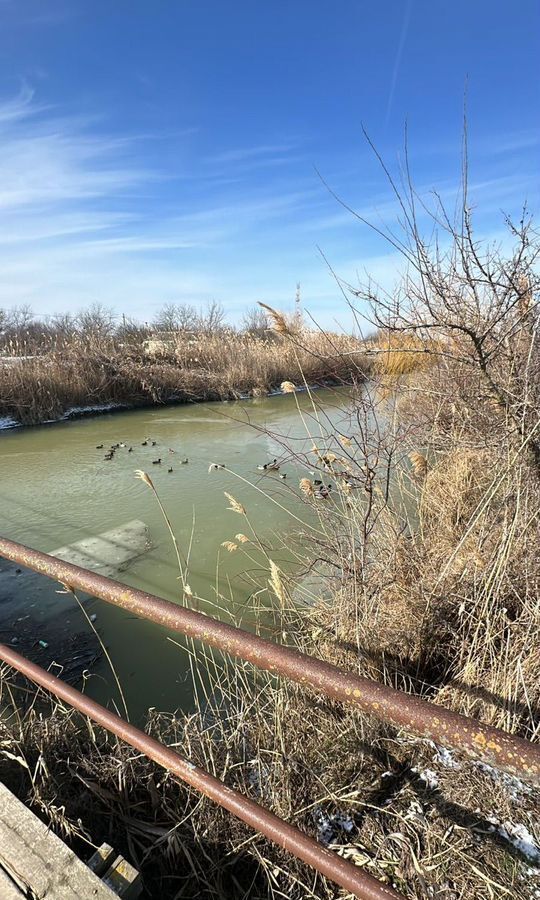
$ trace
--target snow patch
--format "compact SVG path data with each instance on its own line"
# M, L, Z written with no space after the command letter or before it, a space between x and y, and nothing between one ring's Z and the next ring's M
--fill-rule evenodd
M454 758L451 750L445 747L437 746L433 761L441 765L445 768L454 769L461 769L460 765Z
M74 406L67 409L61 416L35 424L52 424L80 416L97 414L110 411L131 408L130 405L123 403L111 402L86 406ZM16 427L21 427L22 424L10 417L0 417L0 430Z
M517 777L497 769L490 765L481 761L476 760L471 762L471 765L479 771L486 775L495 783L505 790L510 798L514 800L518 800L524 796L530 795L533 791L532 787L526 784ZM460 769L461 765L455 760L452 750L441 746L436 746L436 752L433 758L433 762L450 769Z
M434 790L439 786L439 782L437 774L432 770L428 768L421 771L414 767L410 770L417 774L419 778L423 781L430 790Z
M340 832L351 833L355 826L354 822L350 816L340 811L329 815L317 806L313 812L313 817L317 826L317 838L318 842L326 846L334 842Z
M425 812L423 807L421 803L417 800L412 800L409 804L404 816L406 820L417 820L424 824L426 820L425 816Z
M514 823L508 820L501 823L498 818L487 816L487 821L491 823L493 830L502 838L509 843L525 857L531 863L535 866L540 865L540 848L536 842L535 838L524 824Z
M499 833L511 843L532 863L536 865L540 864L540 848L536 842L534 837L528 829L522 824L515 824L506 820L498 829Z
M57 421L61 421L79 415L98 413L118 409L126 408L126 404L111 402L86 406L75 406L68 408L62 416Z
M492 781L498 784L505 789L509 796L514 800L519 800L522 796L532 794L532 788L515 776L509 774L498 770L486 763L476 760L473 764L476 768L490 777Z

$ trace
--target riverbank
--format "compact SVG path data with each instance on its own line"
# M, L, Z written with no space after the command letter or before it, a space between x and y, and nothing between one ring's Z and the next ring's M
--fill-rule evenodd
M539 253L525 226L509 259L481 255L472 230L452 235L454 249L445 259L417 245L422 277L416 285L407 278L392 302L368 295L381 330L372 381L360 391L334 391L324 407L318 394L295 394L295 386L324 379L363 380L358 344L337 345L335 336L315 335L302 343L276 312L273 340L204 338L204 356L190 340L150 362L124 348L112 364L93 347L87 372L79 355L63 366L56 399L74 374L68 407L127 399L230 399L237 393L267 394L275 384L290 380L278 412L255 405L245 421L201 412L197 435L194 404L183 414L134 413L123 434L106 421L100 433L74 422L58 442L55 429L37 431L24 452L25 430L3 442L7 498L24 533L36 513L35 488L21 477L22 466L39 475L41 534L93 520L109 520L138 489L136 518L149 523L164 552L151 549L139 573L143 588L179 601L179 571L190 606L248 627L292 648L537 743L540 735L540 572L540 492L538 299L529 269ZM396 889L407 899L489 900L496 896L533 900L540 888L539 793L519 758L512 777L454 751L452 733L443 747L289 683L190 644L179 648L162 632L143 631L128 616L110 621L120 640L113 655L120 684L131 678L131 694L147 712L145 729L179 752ZM32 705L0 720L1 778L76 843L87 830L97 844L113 832L119 849L142 873L149 899L189 896L336 900L334 886L121 743L50 700L47 717ZM165 525L148 521L146 500L157 495L171 514ZM183 454L189 465L162 467L160 448ZM55 501L71 498L68 515L51 516L44 493ZM2 704L12 704L14 675L3 671ZM169 558L170 593L155 588ZM188 661L180 677L179 661L165 660L170 645ZM263 464L278 457L279 471L267 472ZM104 459L104 446L121 448ZM192 706L178 702L183 689ZM181 551L189 558L188 582ZM269 524L269 509L282 517ZM26 365L5 368L24 373Z
M538 735L538 589L537 555L540 490L526 458L508 470L508 447L501 441L496 408L488 400L471 399L470 379L460 391L462 370L433 362L396 375L395 366L379 364L377 390L353 395L348 416L330 421L326 411L303 395L298 413L317 430L300 449L288 418L280 430L291 446L286 483L265 479L263 504L228 467L245 477L236 457L247 436L235 432L235 446L216 435L217 422L207 420L203 457L188 466L190 478L211 478L218 499L210 514L215 529L224 489L238 501L230 507L225 556L253 578L250 594L259 596L259 610L273 606L280 642L370 678L411 692L533 740ZM540 842L535 821L540 795L530 784L438 746L264 674L255 680L248 666L227 666L193 648L189 682L198 699L193 713L148 711L146 730L234 786L414 900L439 892L457 900L486 900L496 888L500 895L532 900L538 884ZM336 900L331 883L307 881L313 873L147 761L97 728L81 728L80 719L54 703L1 724L2 745L10 755L1 763L2 779L69 837L85 856L82 828L98 843L114 830L116 846L142 870L148 898L242 896L264 900L278 892L295 899ZM294 488L297 514L308 504L316 521L286 541L298 564L291 573L280 564L283 543L258 530L277 490ZM178 508L168 475L150 472L172 511ZM208 474L207 443L219 447L228 468ZM375 396L389 396L397 414L391 428L381 417ZM307 567L313 576L309 602L300 605L294 599ZM122 638L141 661L146 639L130 639L123 621ZM89 474L96 486L108 466L98 453ZM328 499L318 497L315 481L332 479L336 487ZM254 430L246 471L256 469L258 429ZM165 671L163 648L155 646L149 663ZM181 516L175 529L181 548L190 540ZM400 465L390 473L395 490L388 496L386 459ZM456 405L442 418L439 401L450 394ZM201 603L213 586L200 584L194 602ZM123 475L119 468L105 486L109 494ZM481 428L485 430L482 450L472 449ZM187 482L178 482L178 497L185 504ZM262 411L258 427L277 418ZM254 569L254 547L263 551ZM305 471L292 474L292 460ZM150 556L145 569L156 569ZM27 769L11 757L24 758ZM345 432L344 421L357 425Z
M107 403L69 408L58 418L45 420L32 423L20 422L10 417L0 417L0 432L23 427L37 427L43 425L52 425L84 418L97 417L110 413L129 412L137 410L151 409L157 406L171 407L212 402L218 403L239 402L260 399L265 396L270 397L284 396L287 392L280 387L263 392L251 392L228 398L212 400L200 399L190 400L173 398L159 404L151 402L140 402L136 404L118 403ZM321 383L296 386L295 393L300 394L307 391L314 392L322 389L340 386L352 386L353 381L346 382L340 381L337 385L327 380Z
M0 366L0 424L5 427L58 421L88 412L176 403L187 403L264 396L277 391L283 382L289 381L298 386L309 384L347 384L364 379L367 369L358 352L362 344L356 339L348 336L313 332L300 334L293 342L276 333L264 338L232 331L211 335L189 336L181 334L149 355L141 346L119 344L115 339L77 338L60 349L23 359L16 365Z

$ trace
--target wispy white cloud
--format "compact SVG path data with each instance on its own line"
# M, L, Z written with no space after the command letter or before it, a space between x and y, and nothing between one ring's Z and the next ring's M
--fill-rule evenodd
M297 143L293 142L280 144L266 144L232 149L206 157L206 161L215 164L241 163L247 161L259 160L267 158L275 158L289 153L297 149Z
M117 193L155 177L155 172L125 163L126 142L90 134L86 129L93 123L84 119L72 120L51 117L45 118L26 101L0 105L0 168L2 175L0 190L0 208L14 208L46 203L57 206L63 202L109 196L113 191Z
M316 192L313 186L285 180L279 191L273 185L241 186L233 180L229 187L220 180L209 186L204 165L189 172L166 171L158 162L148 163L160 155L145 153L145 135L117 136L107 133L101 120L83 115L68 117L37 104L30 89L23 88L17 96L0 101L0 167L4 175L0 184L0 306L30 301L37 311L48 312L83 305L98 298L144 318L150 305L175 297L202 301L213 296L236 302L239 295L231 279L241 273L249 244L258 236L273 229L277 221L281 230L310 207ZM248 165L269 153L286 152L289 145L268 145L223 154L233 164ZM194 128L174 135L175 145L189 144Z
M402 25L397 49L393 67L387 105L385 121L386 125L388 125L391 113L398 75L410 21L412 5L412 0L406 0L404 7Z
M46 9L40 0L23 3L19 0L1 0L0 7L3 13L4 27L8 25L15 28L26 28L63 25L73 19L78 13L75 3L60 0L56 0L54 5L50 1Z
M82 306L97 300L145 320L164 302L171 300L202 302L214 298L222 300L233 317L260 298L281 307L293 302L296 282L301 281L306 304L323 325L331 322L344 301L315 246L320 243L339 276L352 283L362 269L370 268L377 280L388 282L398 261L330 197L308 165L303 174L294 164L301 142L267 143L215 153L212 157L190 151L192 140L199 147L205 138L190 127L159 139L172 141L163 156L146 134L117 135L101 119L87 115L67 116L60 110L42 105L24 84L17 95L0 102L0 307L29 301L37 312L51 313ZM339 193L366 218L395 223L399 208L371 175L360 172L358 180L345 173L338 152L329 159L338 174ZM496 212L513 197L520 199L531 178L518 166L512 175L486 169L483 178L472 185L471 195ZM439 181L444 197L452 198L456 183L448 178ZM256 176L247 174L260 163L270 168Z
M4 124L16 121L26 117L32 113L30 105L34 95L33 91L27 84L23 82L19 91L15 97L6 99L0 101L0 126Z
M32 210L21 214L0 215L0 246L11 247L18 244L25 245L75 237L125 226L134 218L126 213L79 211L57 211L53 215L47 205L43 205L41 209L37 206L32 207Z
M478 211L478 216L485 220L489 216L502 210L511 214L519 210L526 200L538 201L538 182L534 172L525 170L510 175L502 174L488 178L471 180L468 186L468 200ZM397 199L386 191L372 197L369 202L356 204L345 192L338 195L351 209L345 208L330 196L333 211L307 220L299 227L308 231L321 233L339 229L349 229L359 218L377 227L395 226L399 218L403 218L401 207ZM431 218L427 210L438 211L439 202L443 203L450 215L460 194L460 184L455 180L444 178L434 185L424 183L415 187L416 210L417 220L421 225Z
M285 143L277 144L264 144L231 149L223 152L209 155L202 160L208 174L214 177L228 178L232 175L240 180L244 177L265 169L291 168L296 165L306 164L306 159L300 142L296 140Z

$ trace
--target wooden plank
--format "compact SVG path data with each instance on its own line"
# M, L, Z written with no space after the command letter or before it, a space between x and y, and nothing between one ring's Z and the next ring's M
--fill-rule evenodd
M0 866L0 896L1 900L23 900L27 895L22 893L17 886L4 870Z
M76 855L4 786L0 783L0 864L23 891L29 887L42 900L117 900L117 895L94 874Z
M114 861L117 855L116 851L108 843L103 843L94 853L88 861L87 865L100 879L109 868Z
M125 900L137 900L142 891L142 882L138 872L135 868L122 857L118 855L113 864L103 877L104 882L119 896Z

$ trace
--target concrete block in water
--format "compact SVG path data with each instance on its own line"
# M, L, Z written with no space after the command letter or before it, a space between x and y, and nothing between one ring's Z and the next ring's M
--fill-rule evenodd
M52 555L66 562L86 568L105 576L110 577L121 571L131 561L144 553L148 548L148 536L146 524L140 520L132 520L124 524L94 537L90 537L52 551Z
M57 582L0 558L0 638L3 642L16 644L20 652L46 668L54 662L62 667L62 677L70 683L77 683L85 669L91 668L103 651L99 641L80 612L72 596L62 591ZM116 577L133 560L141 556L149 547L147 526L141 520L132 520L116 528L57 549L51 554L63 560L110 577ZM84 600L86 596L78 592L79 598Z

